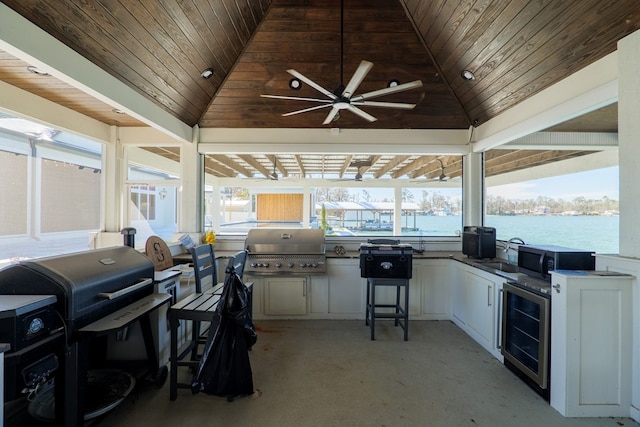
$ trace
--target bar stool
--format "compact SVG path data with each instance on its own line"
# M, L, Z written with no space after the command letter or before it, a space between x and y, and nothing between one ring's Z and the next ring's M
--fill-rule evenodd
M371 334L371 340L375 340L375 318L381 318L394 319L394 325L402 327L404 334L404 341L408 341L409 289L409 279L403 278L387 278L367 277L365 325L370 326ZM376 303L376 287L396 287L395 303L392 304L388 303L382 304ZM367 243L375 245L398 245L401 241L393 239L378 238L380 239L368 239ZM375 311L377 308L386 309L392 308L393 312L384 311L380 312ZM404 288L404 301L402 300L401 294Z
M394 319L394 325L402 328L404 332L404 341L408 341L409 307L409 279L383 278L367 278L367 295L365 325L370 326L371 334L371 340L375 340L375 318L381 318ZM396 287L395 304L376 304L376 287ZM393 312L377 312L376 308L393 308ZM401 294L401 289L404 289L404 301L402 301Z

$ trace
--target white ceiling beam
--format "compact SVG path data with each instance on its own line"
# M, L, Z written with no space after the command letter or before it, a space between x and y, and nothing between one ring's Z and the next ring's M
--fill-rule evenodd
M468 138L469 130L391 130L377 129L373 130L361 129L263 129L257 129L203 128L200 135L199 153L229 153L230 149L233 153L254 154L267 152L274 154L390 154L396 155L405 154L438 154L463 155L469 152Z
M120 109L131 116L182 141L191 143L193 129L145 97L42 30L5 5L0 3L0 49L28 63L44 70L64 82L91 95L114 108Z
M618 67L617 52L612 53L509 109L495 118L481 125L474 130L473 152L481 152L495 148L521 137L537 132L616 102L618 97Z

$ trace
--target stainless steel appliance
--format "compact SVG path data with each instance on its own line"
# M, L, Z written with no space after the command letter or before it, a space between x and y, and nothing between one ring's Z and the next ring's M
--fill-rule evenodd
M496 230L492 227L468 226L464 226L462 237L462 252L469 257L474 258L496 258Z
M300 275L319 274L326 273L325 231L321 229L268 229L258 228L249 230L245 243L248 254L244 272L248 274L261 275L294 274Z
M526 279L522 282L508 282L503 285L502 296L502 331L501 352L504 357L504 364L526 382L545 399L549 401L550 367L550 306L551 302L549 288L545 283L535 279Z
M87 372L90 362L91 338L94 332L83 332L83 328L89 328L107 317L144 301L153 293L154 265L146 256L127 246L94 250L66 255L23 261L0 270L0 295L46 295L54 297L56 301L52 306L55 311L56 327L63 330L63 338L59 347L51 349L51 353L61 355L60 366L56 374L55 389L57 422L66 426L74 426L83 424ZM14 375L23 369L20 361L14 371ZM8 360L12 357L11 352L4 354ZM148 317L144 326L150 330ZM47 340L47 333L38 338Z
M553 270L595 270L595 252L550 245L537 246L527 245L520 245L518 249L518 263L519 271L534 277L549 281L551 280L551 276L549 272Z

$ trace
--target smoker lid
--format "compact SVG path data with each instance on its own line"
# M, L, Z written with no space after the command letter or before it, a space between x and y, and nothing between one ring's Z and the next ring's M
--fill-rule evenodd
M72 333L83 326L140 298L153 291L152 280L154 269L153 264L149 258L129 246L119 246L24 261L7 266L0 270L0 295L53 295L57 296L56 310L67 322L68 329ZM104 296L117 295L121 291L118 298L110 298Z
M249 229L245 243L245 245L250 255L263 254L325 254L325 234L323 229Z
M153 272L153 266L152 261L134 249L127 246L120 246L109 248L105 248L32 260L22 261L19 265L37 272L59 284L62 288L71 287L77 288L89 285L95 286L101 283L111 283L118 280L121 275L141 269Z

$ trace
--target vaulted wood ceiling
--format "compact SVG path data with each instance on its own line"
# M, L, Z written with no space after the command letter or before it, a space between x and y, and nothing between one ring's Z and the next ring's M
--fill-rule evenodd
M75 0L2 0L9 7L189 126L236 128L284 128L463 129L481 124L615 50L618 39L640 28L640 6L636 0L525 1L515 0L344 0L344 40L342 45L340 0L143 0L134 2L119 0L87 2ZM286 117L281 114L315 105L309 102L261 98L261 94L322 98L322 94L305 83L297 92L289 88L289 69L294 69L330 91L350 78L362 59L375 63L356 93L383 89L392 78L404 82L421 79L423 87L379 98L380 101L416 103L415 109L407 111L384 108L365 108L378 119L373 124L345 111L334 124L321 125L327 114L326 108ZM138 119L113 112L113 106L51 76L36 75L26 71L27 61L0 51L0 80L104 122L121 126L142 126ZM332 171L354 172L353 161L368 161L367 173L414 176L431 164L429 174L439 174L440 166L433 156L379 156L375 158L339 156ZM218 176L272 173L273 157L207 156L208 169ZM320 159L293 155L274 159L281 173L308 174L317 162L327 169L329 156ZM588 120L565 130L610 131L611 122ZM475 80L465 81L460 74L463 69L475 73ZM209 66L215 71L212 77L204 80L199 74ZM341 45L344 49L344 64L341 78ZM445 157L446 166L457 162Z

